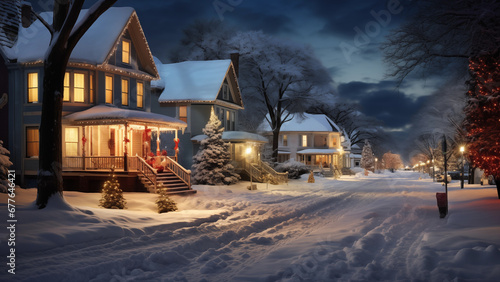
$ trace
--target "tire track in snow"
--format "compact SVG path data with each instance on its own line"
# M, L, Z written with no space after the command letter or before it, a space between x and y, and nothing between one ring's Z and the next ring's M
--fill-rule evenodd
M296 205L301 207L293 208L282 214L279 211L285 207L279 205L272 208L269 216L261 220L256 221L248 220L239 220L231 222L222 220L200 224L199 226L187 227L174 231L159 231L136 238L129 236L110 242L102 243L92 242L97 244L79 249L77 245L50 251L30 254L34 258L24 258L20 265L24 270L21 276L32 281L49 280L54 281L70 279L74 281L96 278L103 279L141 274L145 277L150 273L158 275L158 271L170 273L181 266L189 270L196 259L209 249L231 247L232 242L239 242L280 224L285 224L289 221L328 207L340 195L336 195L329 198L319 198L320 200L301 206L302 196L290 201L299 201ZM174 260L162 259L166 256L174 257ZM109 273L103 276L98 273ZM238 213L245 213L247 209ZM287 203L287 207L293 206Z

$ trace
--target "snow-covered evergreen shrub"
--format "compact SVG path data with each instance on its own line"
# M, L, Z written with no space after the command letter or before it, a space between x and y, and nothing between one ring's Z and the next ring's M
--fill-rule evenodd
M362 156L360 166L366 170L366 171L370 171L374 172L374 168L375 162L373 152L371 146L371 145L368 140L365 140L365 143L362 150Z
M3 142L4 141L0 140L0 192L5 193L7 193L8 189L9 182L8 181L8 171L9 167L13 165L9 157L10 152L4 147L3 146Z
M114 175L114 170L112 167L111 172L111 178L107 180L103 185L102 191L102 195L99 206L110 209L122 209L126 208L126 202L123 196L123 192L120 188L120 185L115 174Z
M215 114L213 108L212 109L210 119L203 130L204 134L208 137L200 142L200 148L196 155L193 158L192 170L193 170L192 178L196 184L220 185L223 184L228 185L236 183L241 178L238 174L234 172L234 167L231 163L229 144L228 144L222 140L222 134L225 129L221 127L221 123Z
M157 193L159 194L158 198L155 202L158 208L158 213L163 213L172 211L176 211L178 209L175 202L167 196L168 189L161 184L159 184L157 188Z
M309 167L302 163L293 160L289 160L285 162L278 164L275 168L276 171L281 172L288 172L288 178L293 179L299 179L301 175L310 172L310 171Z

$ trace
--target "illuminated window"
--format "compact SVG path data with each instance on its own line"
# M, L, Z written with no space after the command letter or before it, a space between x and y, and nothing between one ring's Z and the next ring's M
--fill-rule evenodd
M179 119L187 123L187 106L179 106Z
M138 108L142 108L143 106L143 95L144 87L142 82L137 82L137 106Z
M37 103L38 101L38 73L28 73L28 103Z
M70 79L69 72L66 72L64 78L64 82L63 97L63 101L70 101Z
M230 113L230 111L226 111L226 125L225 129L228 131L232 130L231 129L230 127L231 125L230 116L231 118Z
M73 86L74 95L73 93L74 102L84 102L85 96L85 75L81 73L74 73L74 88Z
M111 76L106 75L105 80L105 102L111 104L113 103L113 77Z
M27 127L26 130L26 156L27 158L34 157L38 157L39 155L39 131L38 127Z
M130 42L125 40L122 40L122 62L128 64L130 63Z
M94 75L92 74L90 74L89 82L90 84L90 92L89 101L90 103L94 103L95 90L94 89Z
M65 142L66 146L65 153L66 151L66 156L78 156L78 136L79 132L77 127L68 127L66 128L65 129Z
M333 147L336 147L337 145L337 138L335 137L333 137L332 141Z
M287 135L283 135L283 146L288 146Z
M307 147L307 135L302 135L302 147Z
M122 79L121 84L122 101L122 105L126 105L125 106L129 104L128 102L129 94L129 81L125 79Z

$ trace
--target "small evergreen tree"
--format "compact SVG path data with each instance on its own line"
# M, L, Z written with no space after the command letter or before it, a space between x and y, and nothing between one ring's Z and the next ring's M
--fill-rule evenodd
M192 167L193 171L193 179L195 183L199 184L218 185L223 184L227 185L236 183L240 178L240 176L234 172L234 168L231 162L229 146L227 143L222 140L222 134L225 129L221 127L221 123L215 114L212 107L210 118L203 131L208 137L200 142L200 148L196 155L193 158L193 163Z
M6 193L8 190L8 171L9 167L13 165L8 156L11 153L4 147L3 146L3 142L4 141L0 140L0 192Z
M106 181L103 185L102 192L102 196L99 206L110 209L122 209L126 208L126 202L123 196L123 192L120 188L120 185L114 173L114 167L111 170L111 178Z
M365 140L365 143L362 150L362 156L360 166L366 170L364 171L370 171L374 172L374 163L375 163L372 149L371 145L368 140Z
M167 196L168 189L161 184L159 184L157 188L157 193L159 194L158 198L155 203L157 204L158 209L158 213L162 213L166 212L175 211L178 209L175 202Z

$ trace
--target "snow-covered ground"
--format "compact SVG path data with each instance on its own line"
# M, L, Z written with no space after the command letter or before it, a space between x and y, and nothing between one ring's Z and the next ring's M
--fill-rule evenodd
M100 195L93 193L65 192L65 201L55 198L45 210L36 210L33 205L36 189L16 190L16 275L7 273L5 268L8 252L6 227L2 225L0 248L3 260L0 280L53 281L355 281L500 281L500 201L493 186L467 185L462 191L456 181L449 185L449 216L440 220L434 192L444 192L444 187L427 178L421 179L417 172L400 172L343 177L339 180L316 177L316 183L306 183L307 175L286 185L274 185L258 184L258 190L250 191L246 189L248 182L230 186L194 186L199 191L195 196L173 198L178 203L179 211L165 214L156 214L154 201L157 195L141 193L124 193L128 204L128 210L106 210L97 206ZM0 217L7 220L6 194L1 194Z

